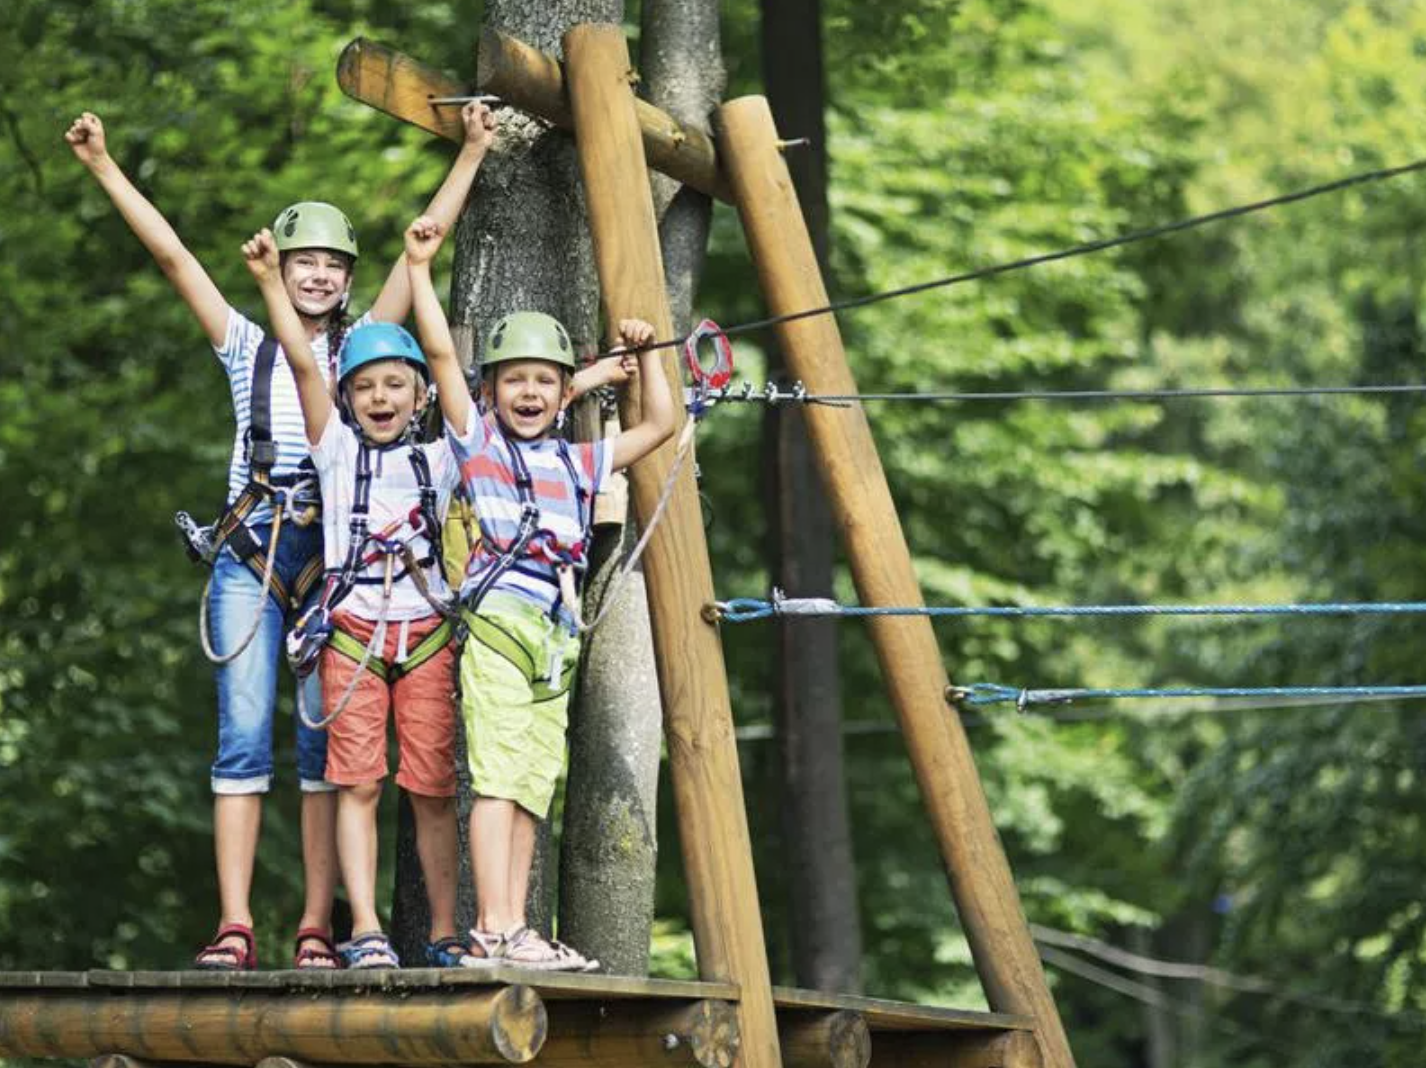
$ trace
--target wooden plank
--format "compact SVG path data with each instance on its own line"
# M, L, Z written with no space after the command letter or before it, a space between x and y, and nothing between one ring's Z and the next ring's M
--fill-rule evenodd
M916 1004L856 995L850 995L783 987L773 987L774 1002L781 1014L800 1010L846 1010L863 1016L872 1031L928 1031L966 1029L977 1030L1034 1030L1035 1018L1024 1015L987 1012Z
M88 976L86 972L9 971L0 973L0 990L7 989L25 990L34 989L78 989L88 986Z
M293 997L286 993L199 991L177 992L146 991L136 996L101 990L27 992L0 998L0 1056L81 1058L120 1055L146 1060L252 1065L271 1055L329 1063L376 1065L511 1064L528 1062L539 1050L546 1036L547 1018L542 1000L527 987L498 987L453 997L451 993L360 994L315 998Z
M574 130L573 117L565 87L565 75L557 60L513 38L487 27L483 32L477 47L476 67L479 92L492 94L563 129ZM716 199L731 203L729 188L719 167L715 143L705 131L677 119L646 101L635 98L634 109L648 166ZM626 67L621 76L632 76L632 67Z
M459 105L432 105L431 99L468 94L466 86L444 74L419 62L391 47L359 36L346 46L338 60L336 81L347 95L395 118L457 143L463 143L464 134Z
M205 991L242 990L282 992L377 990L412 991L458 988L524 985L548 999L645 999L738 1001L738 985L728 982L671 980L642 977L555 973L501 966L478 969L415 968L386 971L281 970L249 972L178 971L0 972L0 990L69 990L91 988L131 992L184 990Z
M916 616L881 616L867 621L896 711L987 1001L996 1011L1033 1016L1049 1068L1070 1068L1074 1060L1022 910L960 720L945 705L947 677L930 619ZM769 310L776 316L823 306L829 301L787 168L777 147L778 136L765 97L748 97L721 105L716 114L721 154ZM863 408L810 405L804 415L820 473L838 523L861 603L868 606L920 606L923 602L911 557ZM823 315L780 324L776 331L791 374L815 394L857 393L834 317Z
M743 1064L748 1068L780 1068L776 1024L724 659L717 630L702 620L701 608L715 596L699 501L690 468L684 465L660 525L653 530L643 561L665 719L665 730L700 975L707 980L736 982L742 994L737 1006ZM650 321L660 339L672 336L672 323L641 137L628 78L629 58L621 28L613 25L582 25L565 34L570 98L606 322L637 316ZM631 468L636 513L645 524L658 504L675 449L672 441ZM675 354L665 349L661 363L676 396L681 396L681 376ZM633 399L624 393L623 411L627 418Z

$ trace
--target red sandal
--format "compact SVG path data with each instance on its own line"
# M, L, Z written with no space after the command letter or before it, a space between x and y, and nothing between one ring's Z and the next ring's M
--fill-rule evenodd
M193 963L194 970L229 971L251 971L257 969L257 959L254 933L251 927L243 924L229 923L220 927L210 943L197 954ZM243 946L224 944L224 940L230 938L241 939Z
M329 934L321 928L300 928L295 937L293 967L298 970L333 970L341 968L343 963Z

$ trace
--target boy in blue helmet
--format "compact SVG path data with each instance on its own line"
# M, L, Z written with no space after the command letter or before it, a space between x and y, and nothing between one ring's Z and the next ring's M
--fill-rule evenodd
M328 734L326 779L338 787L337 838L339 865L353 913L353 939L340 948L348 968L386 968L400 965L376 911L377 807L386 773L386 721L393 708L399 751L397 781L412 798L417 840L431 911L428 964L458 965L468 950L455 936L458 841L455 809L454 718L455 654L447 606L450 597L441 566L440 528L459 475L448 443L414 444L417 419L425 404L430 373L420 348L404 327L376 322L354 328L342 350L337 378L340 416L282 281L277 245L266 229L242 247L296 381L308 441L322 488L326 581L321 602L303 623L326 641L318 656L324 702L320 724Z

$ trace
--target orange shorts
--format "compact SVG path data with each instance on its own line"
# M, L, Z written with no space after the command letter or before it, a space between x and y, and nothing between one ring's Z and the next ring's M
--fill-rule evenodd
M363 670L343 712L328 727L326 780L342 787L382 780L388 774L386 728L388 712L394 705L399 765L396 782L408 791L425 796L448 797L456 793L455 742L456 713L455 694L456 648L450 642L418 667L390 683L369 669ZM352 683L358 663L329 644L322 652L320 664L324 714L330 714ZM444 621L436 615L415 620L388 623L383 648L373 653L392 666L403 649L408 655ZM332 618L335 625L365 647L373 636L376 623L338 610Z

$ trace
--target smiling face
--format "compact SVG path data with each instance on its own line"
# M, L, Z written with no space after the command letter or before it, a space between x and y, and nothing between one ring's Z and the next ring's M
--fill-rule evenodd
M297 249L284 254L282 258L282 276L288 295L299 314L308 318L322 318L340 309L351 284L352 274L352 261L346 254L325 249Z
M341 384L348 405L366 438L377 445L392 443L400 437L425 404L426 386L416 369L401 359L385 359L362 365L352 372Z
M547 435L560 411L572 398L573 387L570 378L559 365L542 359L517 359L497 364L486 377L485 386L487 400L505 427L523 440L537 440Z

